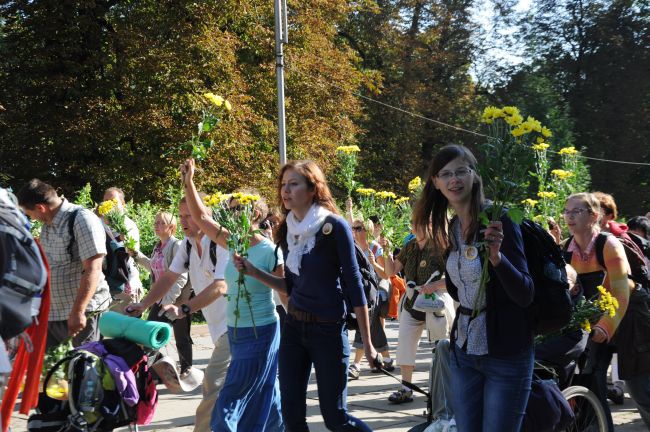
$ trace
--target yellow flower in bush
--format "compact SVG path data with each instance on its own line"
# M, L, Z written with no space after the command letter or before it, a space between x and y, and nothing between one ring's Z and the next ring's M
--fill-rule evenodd
M523 121L523 117L517 111L516 113L510 116L508 116L504 117L504 120L511 126L517 126L521 125Z
M536 203L537 205L539 201L528 198L526 199L521 201L521 203L531 207L535 207Z
M420 177L418 176L414 178L409 182L408 187L409 192L413 192L415 191L421 186L422 182Z
M541 135L542 133L543 137L548 138L552 136L552 134L551 130L546 127L542 127L541 130Z
M230 102L227 100L224 101L224 106L227 111L231 111L232 110L232 106Z
M560 155L568 155L570 156L575 155L579 152L572 146L568 147L566 147L561 149L559 152Z
M360 152L360 148L356 145L351 145L349 146L340 146L336 148L336 151L338 151L342 152L346 154L350 154Z
M221 107L224 103L225 99L222 96L216 95L210 92L203 94L204 97L214 105L218 107Z
M549 144L542 142L539 143L534 145L533 144L532 149L535 151L544 151L548 149L550 147Z
M395 200L395 202L396 205L399 205L403 203L408 202L410 198L408 197L401 197Z
M541 191L537 194L539 198L553 199L557 197L557 194L554 192L550 191Z
M388 191L378 191L380 192L376 192L375 196L382 199L393 199L393 200L397 199L397 197L395 193Z
M555 169L551 171L551 174L555 177L561 180L565 180L575 175L574 174L574 173L565 170L559 169Z
M485 108L481 118L483 122L488 124L492 124L495 119L499 118L504 117L504 114L502 110L493 106L489 106Z
M356 191L359 195L366 196L370 196L375 194L376 192L374 189L370 188L360 188L356 189Z
M118 203L116 199L111 199L113 200L108 200L101 203L98 208L98 212L100 216L104 216L106 215L114 209L118 204Z
M526 123L529 128L533 131L542 133L541 132L542 130L542 126L540 122L531 116L528 116L528 117L525 123Z

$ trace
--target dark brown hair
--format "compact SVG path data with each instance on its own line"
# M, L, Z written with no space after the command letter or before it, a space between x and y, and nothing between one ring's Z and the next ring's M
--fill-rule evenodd
M444 250L450 245L447 230L450 221L448 212L449 204L447 198L434 186L434 178L444 166L455 159L460 158L467 163L475 174L472 191L469 228L466 234L466 242L472 242L480 227L479 217L484 201L482 181L477 171L477 160L468 148L458 145L447 145L438 151L429 164L426 183L413 211L413 219L414 229L426 233L428 237L432 238L436 247L440 250Z
M19 205L32 211L37 204L50 205L54 202L58 195L55 189L50 185L36 178L34 178L21 188L16 195Z

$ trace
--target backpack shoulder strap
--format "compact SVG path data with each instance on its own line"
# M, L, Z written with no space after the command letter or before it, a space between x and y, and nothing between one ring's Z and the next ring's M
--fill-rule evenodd
M570 245L573 239L573 236L571 236L566 239L565 239L563 244L562 247L562 253L566 263L571 264L572 256L572 252L568 252L569 245Z
M69 243L67 247L67 252L72 259L73 253L73 245L75 241L74 225L78 214L82 209L77 207L70 215L68 221L68 230L70 238Z
M185 245L185 247L187 258L185 265L186 269L190 270L189 269L190 265L190 255L192 247L192 245L189 240L189 238L186 238Z
M217 254L216 249L217 245L214 241L210 241L209 250L210 257L213 267L216 267L217 261Z
M606 270L606 267L604 259L604 248L608 238L612 234L608 233L604 233L602 232L597 235L595 246L596 257L599 264L602 267Z
M275 271L277 269L278 265L278 250L279 250L281 246L278 242L275 246L274 251L274 264L272 270L273 271Z

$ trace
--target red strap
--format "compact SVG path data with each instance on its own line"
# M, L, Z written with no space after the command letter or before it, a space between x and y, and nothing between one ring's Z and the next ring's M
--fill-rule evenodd
M50 269L42 246L36 241L40 251L42 259L47 271L48 277L42 295L41 305L37 325L33 323L26 331L33 344L33 351L28 354L24 342L19 345L8 386L3 398L0 413L2 420L3 432L7 432L15 404L25 375L27 375L23 392L20 413L27 415L31 409L37 406L40 387L40 378L44 357L47 334L47 325L49 317L50 303Z

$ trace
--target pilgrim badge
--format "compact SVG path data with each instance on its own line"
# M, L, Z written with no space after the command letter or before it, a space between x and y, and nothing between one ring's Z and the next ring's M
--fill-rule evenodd
M322 232L324 235L328 235L332 232L333 228L332 224L328 222L329 223L325 223L322 228Z
M469 246L465 249L464 254L466 259L469 260L473 260L477 258L478 256L478 249L474 246Z
M422 268L426 267L427 263L427 261L425 260L421 260L419 264L420 267Z

